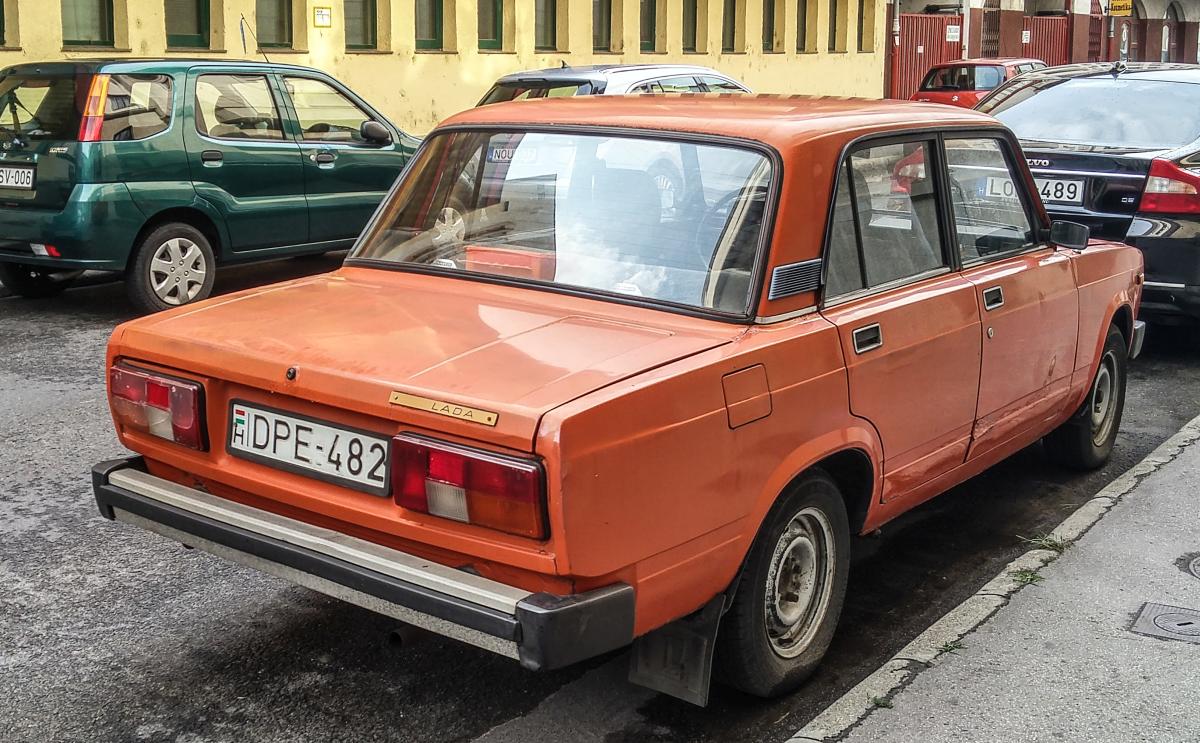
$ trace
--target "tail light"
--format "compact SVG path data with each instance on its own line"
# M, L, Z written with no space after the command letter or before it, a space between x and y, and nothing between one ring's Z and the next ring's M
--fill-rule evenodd
M117 363L109 369L111 403L118 423L126 427L162 438L202 452L206 448L204 420L202 412L202 388L200 384L161 375Z
M78 138L80 142L94 142L101 141L107 95L109 86L110 76L106 74L97 74L92 77L80 125Z
M1182 167L1173 161L1162 159L1154 159L1151 164L1138 211L1147 212L1183 214L1200 213L1200 173Z
M392 444L392 477L393 495L397 504L404 508L536 539L543 539L547 535L544 477L541 465L537 461L505 456L411 435L401 435L394 438Z

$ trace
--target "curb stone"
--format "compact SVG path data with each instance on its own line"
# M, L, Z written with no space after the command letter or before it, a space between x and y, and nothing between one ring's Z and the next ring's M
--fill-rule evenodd
M948 643L959 641L1002 609L1024 585L1011 575L1014 570L1038 570L1059 558L1059 553L1043 549L1032 549L1015 559L973 595L946 614L865 679L834 702L788 739L788 743L818 743L840 739L878 709L875 698L891 699L898 694L922 671L934 665ZM1077 541L1117 503L1143 480L1174 459L1186 448L1200 440L1200 416L1197 416L1131 468L1108 484L1056 527L1048 536L1070 543Z

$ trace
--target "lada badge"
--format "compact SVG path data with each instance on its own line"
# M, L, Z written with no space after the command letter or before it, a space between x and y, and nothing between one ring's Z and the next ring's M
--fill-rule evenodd
M391 404L428 412L444 416L494 427L498 421L498 413L484 410L450 402L433 399L396 391L390 393L389 402Z

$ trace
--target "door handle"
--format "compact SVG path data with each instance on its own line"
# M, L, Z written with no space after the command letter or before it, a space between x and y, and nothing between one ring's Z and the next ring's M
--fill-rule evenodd
M853 336L854 349L857 354L861 354L878 348L883 345L882 332L879 323L875 323L854 330L852 334Z
M223 160L223 153L216 150L205 150L201 152L201 159L203 164L220 164Z
M311 160L319 165L330 165L334 163L337 157L334 154L326 152L321 152L310 155Z
M1004 297L1002 287L996 286L983 290L983 297L984 307L986 311L991 311L1004 305Z

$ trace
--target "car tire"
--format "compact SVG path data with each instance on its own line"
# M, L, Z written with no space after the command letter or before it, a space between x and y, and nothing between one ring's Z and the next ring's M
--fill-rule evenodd
M794 690L812 674L829 647L842 610L848 578L850 533L845 505L837 484L822 470L813 470L803 476L771 510L752 546L735 589L733 603L723 619L715 652L719 679L737 689L759 697L774 697Z
M49 271L40 267L23 264L0 262L0 283L14 294L31 299L44 298L57 295L73 284L83 271Z
M168 223L153 229L137 245L134 256L126 275L127 292L130 300L138 309L147 312L157 312L204 299L210 295L215 281L215 257L208 239L195 227L182 223Z
M1049 457L1056 462L1071 469L1086 470L1096 469L1107 462L1113 449L1122 418L1127 378L1127 341L1116 326L1110 326L1102 352L1100 365L1089 389L1085 400L1068 421L1043 438L1043 446Z

